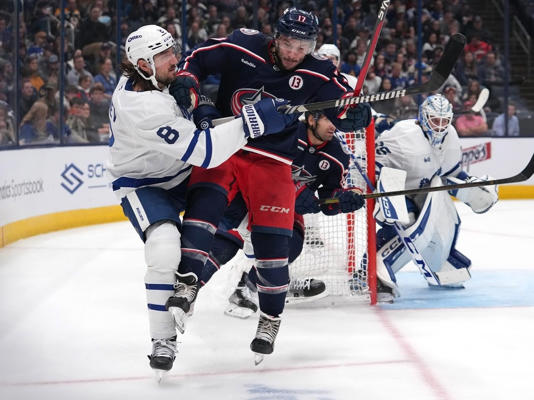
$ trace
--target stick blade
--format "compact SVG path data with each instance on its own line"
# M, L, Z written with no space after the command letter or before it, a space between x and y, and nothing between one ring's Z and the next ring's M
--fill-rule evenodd
M451 36L444 50L443 54L438 63L434 69L432 73L434 76L434 73L438 74L446 80L458 59L463 51L466 44L466 37L459 33L458 33Z

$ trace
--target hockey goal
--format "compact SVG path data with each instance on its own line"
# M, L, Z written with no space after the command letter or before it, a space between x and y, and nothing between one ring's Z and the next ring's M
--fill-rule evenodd
M349 214L339 214L335 216L326 216L322 214L310 214L303 216L306 224L303 252L290 266L290 279L314 278L324 280L329 296L336 296L344 299L348 298L376 304L376 264L375 223L372 215L374 206L374 199L367 199L364 207L357 211ZM372 134L366 134L366 130L349 133L344 135L347 147L351 150L354 156L351 160L345 186L361 188L365 193L370 191L356 163L371 181L374 187L374 123L366 129Z

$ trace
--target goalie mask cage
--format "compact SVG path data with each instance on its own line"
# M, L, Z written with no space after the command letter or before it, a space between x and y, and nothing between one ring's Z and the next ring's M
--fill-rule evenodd
M315 278L324 281L328 292L328 300L335 302L334 296L343 301L349 299L376 304L376 229L373 214L375 199L367 199L364 206L357 212L327 216L321 213L304 215L305 231L304 246L301 254L289 267L291 279ZM374 124L372 123L367 129L368 135L365 130L343 134L347 146L352 152L349 168L345 184L346 187L357 187L366 193L372 193L356 164L357 163L375 187Z

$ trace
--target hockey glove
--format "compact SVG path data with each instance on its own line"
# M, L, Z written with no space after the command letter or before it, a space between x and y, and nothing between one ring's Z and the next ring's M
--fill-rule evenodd
M356 131L362 129L366 127L370 124L372 118L370 105L366 103L361 103L356 106L352 106L345 109L341 112L338 116L340 122L338 128L343 131L348 132Z
M178 105L190 111L198 105L199 97L199 83L196 76L186 71L179 71L176 76L176 78L169 86L169 92L174 98Z
M198 106L193 110L193 120L198 129L205 130L214 126L212 122L213 119L221 118L221 115L213 103L207 96L201 95L200 97Z
M334 191L334 198L337 198L339 202L325 205L323 205L322 210L324 214L329 215L334 215L340 212L347 213L355 211L361 208L364 204L364 199L359 190L355 189L342 189Z
M293 124L298 119L298 114L284 114L277 111L277 108L288 103L288 101L280 99L275 99L267 98L256 103L243 106L241 111L241 115L243 122L243 127L246 137L255 138L266 135L275 134L285 130L285 128Z
M302 214L317 213L321 211L321 208L319 204L319 199L315 196L313 191L307 187L304 187L297 195L295 206L295 212L302 215Z
M498 200L497 186L493 185L486 186L482 186L469 188L458 189L448 192L470 207L472 211L479 214L484 213L490 209ZM452 177L447 177L448 183L462 183L479 182L493 180L493 178L486 175L481 177L469 176L465 180Z

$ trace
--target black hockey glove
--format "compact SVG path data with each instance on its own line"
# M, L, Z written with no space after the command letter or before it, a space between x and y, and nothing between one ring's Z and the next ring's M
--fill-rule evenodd
M243 122L243 127L246 137L255 138L266 135L275 134L285 130L285 128L295 123L299 114L284 114L277 111L277 108L283 105L288 104L288 100L266 98L256 103L243 106L241 111L241 115Z
M302 214L317 213L321 211L321 208L319 204L319 199L315 196L313 191L307 187L304 187L297 195L295 206L295 212L302 215Z
M196 76L186 71L181 71L177 73L176 79L169 85L169 92L174 98L178 105L190 111L198 105L199 97L199 83Z
M355 211L361 208L364 204L364 199L360 192L355 189L342 189L334 192L334 198L337 198L339 202L337 203L327 204L322 206L322 210L324 214L329 215L334 215L340 212L347 213Z
M205 130L209 128L213 128L212 120L216 119L221 117L221 115L213 103L207 96L201 95L200 97L198 106L193 110L193 120L198 129Z
M356 106L351 106L341 112L338 116L340 122L338 128L345 132L349 132L356 131L362 129L366 127L370 124L372 116L371 112L371 108L369 104L365 103L361 103Z

